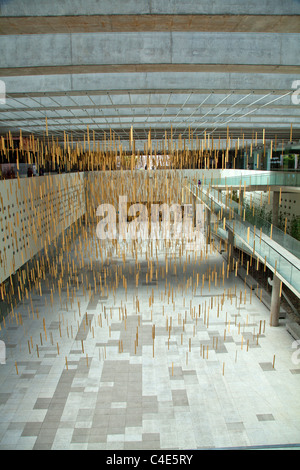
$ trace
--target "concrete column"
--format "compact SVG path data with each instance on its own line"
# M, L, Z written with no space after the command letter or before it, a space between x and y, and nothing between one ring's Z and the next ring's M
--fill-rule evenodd
M239 201L240 205L242 205L243 207L244 201L244 190L240 190L239 193Z
M196 196L193 195L192 197L193 211L193 219L194 227L196 227L196 208L197 200Z
M270 318L270 326L271 326L275 327L279 325L280 302L280 286L281 282L279 278L274 274L273 278L272 289L271 303Z
M242 190L239 190L239 209L241 216L243 213L244 197L244 192L246 191Z
M243 169L247 169L247 154L248 153L244 152L243 159Z
M267 166L266 170L269 171L270 171L271 167L271 153L270 149L268 149L266 150L267 162Z
M280 194L279 191L274 191L273 194L273 207L272 218L272 222L274 226L278 226L279 205L279 198Z
M233 270L232 269L233 250L234 246L234 235L232 231L230 230L228 230L228 235L227 254L227 262L229 266L229 271Z
M207 243L209 243L210 237L210 233L211 233L210 229L211 219L211 211L207 208L205 209L205 213L206 231Z

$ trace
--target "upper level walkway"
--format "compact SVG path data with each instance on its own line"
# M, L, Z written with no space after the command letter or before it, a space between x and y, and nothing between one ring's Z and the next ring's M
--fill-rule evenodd
M273 272L300 298L300 242L272 225L265 220L256 216L252 210L247 210L231 199L227 195L212 187L205 184L198 186L191 182L188 186L189 191L211 211L216 217L214 223L211 223L212 231L216 234L220 226L229 231L233 232L234 236L239 238L247 249Z
M300 192L300 173L290 172L274 172L262 171L264 172L255 171L252 175L242 173L234 176L214 178L205 178L202 183L206 186L209 186L213 188L217 188L220 190L224 190L228 188L251 191L268 191L269 189L272 191L280 191L280 187L283 192Z

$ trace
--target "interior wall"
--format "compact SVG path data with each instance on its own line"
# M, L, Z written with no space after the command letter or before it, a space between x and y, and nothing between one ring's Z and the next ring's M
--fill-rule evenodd
M6 180L0 181L0 284L13 274L43 248L47 249L55 238L85 213L84 173L54 175L32 178Z

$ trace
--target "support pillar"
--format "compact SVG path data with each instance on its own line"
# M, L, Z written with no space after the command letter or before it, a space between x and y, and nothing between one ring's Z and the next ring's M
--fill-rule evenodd
M233 250L234 246L234 235L232 231L230 230L228 230L228 235L227 254L227 262L229 266L229 271L233 270L232 269Z
M193 222L195 228L196 226L196 209L197 201L196 196L192 195L193 200L192 198L193 212Z
M245 151L242 158L242 167L243 169L247 169L247 154Z
M241 216L243 212L244 200L244 192L246 191L242 190L239 190L239 208Z
M279 198L280 194L279 191L274 191L273 194L273 205L272 218L272 222L274 226L278 226L279 205Z
M281 282L279 278L274 274L273 278L272 289L271 303L270 318L270 326L271 326L275 327L279 325L280 302L280 286Z
M244 203L244 190L239 190L239 202L242 207Z
M205 212L206 228L206 232L207 244L210 243L210 239L211 229L210 224L211 226L211 211L207 208L206 207Z

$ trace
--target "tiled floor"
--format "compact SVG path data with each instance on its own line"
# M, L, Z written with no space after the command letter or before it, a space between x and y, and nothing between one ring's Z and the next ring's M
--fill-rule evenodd
M51 294L52 283L43 283L43 298L36 294L25 300L1 327L0 338L6 343L7 363L0 366L0 449L178 449L221 448L296 444L300 442L300 365L292 361L293 341L282 322L279 328L269 328L269 312L254 294L244 287L244 282L233 273L223 281L221 276L223 259L219 253L210 253L207 260L196 259L190 251L181 258L168 246L154 247L151 258L148 244L144 243L138 258L140 272L137 288L135 253L127 250L125 266L122 254L107 250L108 264L103 268L92 249L87 251L83 266L79 264L75 250L65 256L66 267L74 258L80 275L79 286L71 277L69 286ZM217 279L206 280L202 289L202 275L209 269L218 272ZM150 258L153 262L153 279L149 283L150 263ZM166 273L166 250L170 262ZM153 325L155 325L154 354L153 358ZM127 296L125 292L123 275L127 280ZM96 295L91 295L96 281ZM118 286L114 286L117 272ZM71 302L75 288L76 295ZM100 272L102 288L100 292Z

